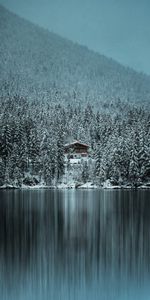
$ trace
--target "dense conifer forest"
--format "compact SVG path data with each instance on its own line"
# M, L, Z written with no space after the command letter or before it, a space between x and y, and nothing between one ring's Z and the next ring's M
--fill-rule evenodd
M150 77L136 72L119 64L111 59L88 50L87 48L73 43L28 22L9 12L0 6L0 93L0 186L12 184L19 186L26 184L37 184L41 182L46 185L55 185L62 180L65 168L64 159L64 145L69 141L78 140L88 144L90 148L89 158L91 158L92 166L82 163L80 167L80 177L75 179L83 182L90 181L99 185L108 180L117 185L131 184L137 186L150 180L150 113L149 109L150 93Z
M86 142L90 147L90 151L89 155L95 162L92 171L87 169L85 174L85 165L81 165L83 177L83 181L89 180L101 184L109 178L115 184L131 184L135 186L148 181L150 177L150 114L141 108L137 108L129 105L125 105L119 101L116 104L121 113L115 113L116 109L112 105L111 109L114 113L102 112L97 111L89 104L85 107L69 105L65 107L58 104L54 106L49 104L35 101L30 103L27 99L16 96L12 98L10 97L1 100L0 109L1 113L0 118L0 184L16 184L20 186L28 181L31 176L39 175L37 181L43 179L46 185L51 185L54 179L59 182L64 172L64 145L67 141L76 139Z

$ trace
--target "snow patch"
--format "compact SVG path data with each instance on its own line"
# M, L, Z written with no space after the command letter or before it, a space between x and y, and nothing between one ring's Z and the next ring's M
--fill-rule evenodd
M78 188L81 189L95 189L99 187L91 182L86 182L88 183L85 183L79 186Z
M77 183L75 182L69 182L67 183L62 183L57 185L57 188L60 189L69 189L73 188L73 189L77 188Z
M112 184L109 179L107 180L103 183L103 188L106 189L120 189L121 187L116 185L112 185Z

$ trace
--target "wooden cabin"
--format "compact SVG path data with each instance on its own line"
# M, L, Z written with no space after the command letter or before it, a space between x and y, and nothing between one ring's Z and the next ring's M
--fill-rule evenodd
M75 159L75 158L79 159L80 158L84 158L88 157L88 152L89 146L86 144L82 143L78 141L75 141L75 142L68 144L67 143L64 147L64 152L67 157L71 159Z

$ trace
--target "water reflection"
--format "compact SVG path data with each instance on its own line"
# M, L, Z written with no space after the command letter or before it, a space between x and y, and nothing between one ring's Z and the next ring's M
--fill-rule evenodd
M115 299L148 299L150 290L147 283L150 278L150 216L149 191L73 191L42 190L38 191L0 191L0 293L4 299L55 299L80 299Z

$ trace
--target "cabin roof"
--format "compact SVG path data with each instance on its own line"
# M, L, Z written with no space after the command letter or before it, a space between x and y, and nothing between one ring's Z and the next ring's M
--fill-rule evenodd
M66 144L63 146L67 148L73 146L74 145L78 145L83 146L87 148L89 148L89 145L86 144L79 141L74 141L74 142Z

